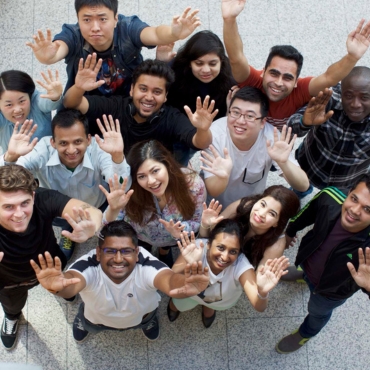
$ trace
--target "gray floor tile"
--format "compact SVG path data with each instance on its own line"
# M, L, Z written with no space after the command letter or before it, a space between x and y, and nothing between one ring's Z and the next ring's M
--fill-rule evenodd
M2 32L2 38L20 38L29 37L29 35L32 35L33 29L34 5L34 1L20 0L14 0L10 1L2 1L0 5L1 26Z
M32 60L33 52L24 44L30 39L26 38L10 38L6 39L4 38L1 43L0 48L1 55L7 56L0 59L0 71L3 71L13 69L20 70L25 72L32 76L33 66Z

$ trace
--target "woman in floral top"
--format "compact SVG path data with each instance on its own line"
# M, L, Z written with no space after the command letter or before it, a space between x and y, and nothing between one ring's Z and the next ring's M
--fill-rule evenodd
M127 157L127 162L131 165L132 186L130 191L125 195L124 184L120 185L116 176L114 181L110 180L110 193L105 191L109 205L104 215L104 222L110 222L117 219L123 219L132 225L138 234L140 244L150 250L152 245L159 248L159 259L172 266L173 262L170 247L175 246L183 230L197 232L199 229L206 193L204 182L197 173L187 168L182 168L173 158L171 153L161 144L155 140L151 140L138 143L132 147Z

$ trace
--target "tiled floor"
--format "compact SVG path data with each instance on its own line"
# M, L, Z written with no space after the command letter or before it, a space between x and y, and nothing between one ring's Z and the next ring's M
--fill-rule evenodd
M200 308L181 314L176 322L170 323L165 315L168 297L163 297L159 310L161 338L150 344L139 331L100 333L81 345L75 344L71 331L71 325L79 303L69 304L38 287L31 291L24 313L25 319L20 327L17 347L10 353L0 347L0 361L41 365L45 369L209 369L299 369L304 370L369 368L370 321L367 317L369 303L363 294L358 293L335 312L329 325L314 339L298 352L287 356L277 354L274 349L277 340L297 327L305 316L308 291L305 285L280 283L271 295L268 309L263 314L255 312L244 297L235 307L225 312L218 312L216 320L212 327L206 330L202 327ZM262 67L270 47L276 44L292 44L302 52L305 58L302 76L322 73L328 65L344 55L346 38L350 30L354 29L361 17L370 18L368 0L263 0L250 0L239 20L239 28L244 42L245 52L253 66ZM72 0L0 0L1 55L0 70L13 69L24 70L36 78L45 67L39 64L25 44L37 29L51 28L55 35L63 23L74 23L76 19ZM199 8L202 22L201 29L210 29L222 36L222 21L219 0L189 1L120 0L119 12L127 15L136 14L151 25L170 22L172 16L180 12L188 5ZM75 258L94 247L96 240L80 246ZM369 51L359 64L369 66L370 55ZM58 66L65 82L64 64L59 62ZM296 248L288 251L287 255L294 261ZM144 56L153 56L153 52L144 52ZM271 176L270 183L280 181Z

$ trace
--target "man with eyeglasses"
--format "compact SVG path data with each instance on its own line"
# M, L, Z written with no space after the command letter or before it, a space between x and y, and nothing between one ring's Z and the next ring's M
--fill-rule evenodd
M116 330L141 329L146 338L153 341L159 338L159 326L156 312L160 298L157 289L174 298L184 298L198 294L207 288L209 282L208 267L202 271L202 262L186 265L185 274L176 274L163 263L158 260L143 248L138 246L138 239L135 230L126 221L113 221L103 227L99 235L99 241L96 249L81 257L63 274L59 258L54 261L49 253L45 253L45 257L39 256L40 268L33 260L31 264L34 269L38 280L43 287L52 293L65 298L71 297L79 293L83 301L73 323L73 335L75 340L80 343L86 340L90 333L94 334L106 330Z
M231 100L228 116L215 121L211 127L213 141L209 151L202 153L201 161L206 165L200 167L204 172L204 177L209 200L215 198L222 204L224 208L240 198L264 192L266 186L267 176L272 164L279 169L289 184L296 190L302 192L306 191L310 185L306 174L296 163L291 152L296 136L290 140L291 129L287 130L285 125L281 133L266 121L269 103L267 97L259 89L252 87L244 87L236 92ZM223 151L225 158L220 156Z

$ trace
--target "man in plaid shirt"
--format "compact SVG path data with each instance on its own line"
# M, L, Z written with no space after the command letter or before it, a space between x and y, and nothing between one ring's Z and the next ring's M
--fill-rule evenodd
M311 183L320 189L330 185L342 189L350 188L363 174L367 174L370 163L370 68L364 67L355 67L345 79L331 90L326 89L311 100L308 105L289 118L288 125L299 136L307 135L305 139L296 152L296 157L301 167L306 173Z

